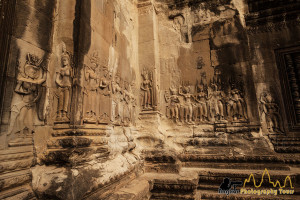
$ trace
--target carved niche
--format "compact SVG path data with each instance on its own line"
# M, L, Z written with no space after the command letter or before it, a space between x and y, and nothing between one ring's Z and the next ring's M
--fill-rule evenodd
M299 46L278 50L276 51L277 63L279 74L279 78L281 82L283 101L288 121L288 125L287 129L291 132L300 130L300 47Z
M55 80L56 86L56 90L55 95L58 101L57 108L57 113L55 123L68 123L70 120L70 112L71 96L73 81L74 73L72 65L72 55L68 52L67 52L65 44L63 44L61 58L61 62L59 67L57 68Z
M173 28L180 33L181 37L181 41L187 43L193 42L192 41L191 32L188 24L186 19L185 18L182 14L178 14L176 15L170 16L170 19L173 19Z
M40 121L44 120L43 109L44 111L44 100L46 89L43 84L46 80L47 74L47 70L41 64L43 60L32 54L27 54L25 65L23 67L19 67L19 73L17 79L17 84L15 90L15 94L12 101L11 108L11 115L10 124L8 132L8 135L14 134L18 134L18 137L26 137L34 132L34 124L37 117Z

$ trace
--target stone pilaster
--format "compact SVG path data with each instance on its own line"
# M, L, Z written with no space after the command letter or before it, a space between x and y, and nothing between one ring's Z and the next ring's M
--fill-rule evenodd
M139 66L143 76L144 69L150 73L149 78L152 82L152 100L153 98L152 106L152 110L157 111L159 107L159 91L160 73L159 50L159 46L157 26L158 26L157 22L156 13L152 1L138 1L139 23L139 42L138 40L139 48Z

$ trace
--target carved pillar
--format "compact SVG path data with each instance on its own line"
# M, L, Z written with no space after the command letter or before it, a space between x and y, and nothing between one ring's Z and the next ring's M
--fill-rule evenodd
M138 1L139 17L139 65L142 77L141 81L142 83L141 88L143 96L141 100L142 112L151 111L158 111L158 107L159 89L158 85L160 77L159 78L160 70L159 54L158 33L158 27L156 15L154 7L152 1Z
M50 84L51 92L52 108L51 121L55 121L54 122L56 126L61 126L61 124L68 126L72 118L72 112L71 108L72 102L72 98L74 91L74 83L76 79L76 69L74 65L74 42L73 38L74 32L74 27L75 13L76 1L67 0L65 1L57 1L57 9L55 26L53 40L53 56L50 68L50 73L53 78Z
M99 59L97 51L92 54L88 54L91 42L91 28L90 23L91 5L91 1L83 2L80 0L68 0L65 2L58 1L58 19L54 41L55 51L55 58L53 60L52 70L53 78L52 77L53 96L56 96L53 101L53 107L54 111L51 116L54 116L54 126L51 135L51 139L47 141L47 146L48 150L43 159L47 164L67 164L72 166L81 164L92 159L91 155L97 154L99 159L106 160L109 153L107 137L111 130L104 125L98 125L98 105L99 101L97 93L99 86Z

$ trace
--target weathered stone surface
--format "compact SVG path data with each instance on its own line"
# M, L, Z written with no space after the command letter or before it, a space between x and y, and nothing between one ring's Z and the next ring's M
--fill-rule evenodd
M264 169L268 169L272 180L282 182L288 175L295 190L295 195L271 196L278 199L299 198L300 128L300 72L300 56L299 1L241 0L74 0L54 1L50 0L0 0L0 199L61 199L68 200L129 199L133 200L166 199L268 199L270 196L218 194L218 189L226 177L236 181L244 181L252 172L257 180Z

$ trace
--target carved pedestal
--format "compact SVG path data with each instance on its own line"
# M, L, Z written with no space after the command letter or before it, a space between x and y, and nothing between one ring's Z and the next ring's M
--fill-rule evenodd
M15 147L11 147L6 150L0 152L0 199L12 198L29 199L33 199L34 195L32 191L30 186L31 180L31 173L30 169L34 164L33 150L32 141L31 137L31 144L26 144L23 142L14 142L9 144Z
M64 164L75 165L92 160L91 156L94 154L97 156L93 159L97 159L99 161L106 161L109 155L108 142L107 138L110 134L111 129L105 126L90 125L88 126L75 128L71 129L72 128L58 129L54 128L52 135L52 137L48 142L48 151L45 158L45 162L53 164L56 163Z

